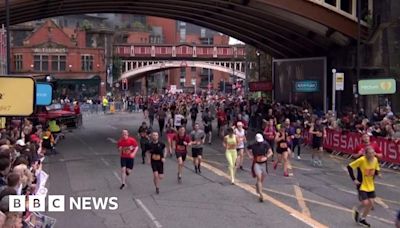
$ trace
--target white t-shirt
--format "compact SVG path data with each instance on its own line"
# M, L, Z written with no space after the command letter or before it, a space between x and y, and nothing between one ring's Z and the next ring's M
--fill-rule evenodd
M245 130L243 129L240 131L237 127L235 130L235 134L239 140L238 144L237 145L237 149L242 149L246 146L244 146L245 134Z
M175 115L174 124L177 128L178 127L182 125L181 122L183 118L184 120L184 116L180 114L177 114Z

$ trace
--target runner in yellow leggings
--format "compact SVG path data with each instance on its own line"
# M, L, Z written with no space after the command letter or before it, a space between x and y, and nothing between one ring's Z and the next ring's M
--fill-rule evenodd
M233 184L235 183L235 179L236 167L235 163L237 159L237 154L236 147L237 149L237 144L239 141L234 133L233 129L232 128L228 128L227 130L228 136L227 134L224 138L223 144L226 150L225 154L229 165L229 171L231 178L231 184Z

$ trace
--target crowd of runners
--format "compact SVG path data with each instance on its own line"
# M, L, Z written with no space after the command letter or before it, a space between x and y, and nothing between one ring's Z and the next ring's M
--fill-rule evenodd
M356 114L350 112L344 113L338 119L331 111L325 114L314 110L306 102L302 106L284 105L277 103L268 103L262 99L254 100L248 100L238 96L229 95L225 96L211 95L199 96L181 93L177 94L157 95L149 97L146 102L141 102L139 107L143 114L144 121L138 130L138 140L129 136L128 130L124 130L118 145L121 155L121 190L125 187L126 176L130 174L133 167L134 159L140 148L141 154L141 161L144 165L147 161L151 165L156 193L160 194L160 182L164 175L164 163L166 158L175 156L177 160L177 182L182 183L184 162L190 149L192 153L194 172L201 173L203 150L205 144L222 143L225 153L231 184L235 185L235 176L238 169L243 169L243 162L245 153L252 160L251 171L253 176L256 180L256 190L259 196L259 201L263 202L262 184L268 172L267 161L272 161L274 171L281 162L284 177L289 177L293 174L290 159L301 159L301 152L304 141L304 132L308 132L312 137L311 143L312 151L311 165L319 167L323 167L323 141L326 136L326 128L344 131L355 131L362 134L362 141L354 153L355 160L348 165L349 175L354 182L359 193L360 205L354 208L354 218L357 223L369 227L366 217L373 206L375 196L374 177L380 175L379 160L382 156L382 152L377 144L370 141L370 136L379 136L399 140L400 132L400 124L398 116L394 115L389 106L374 113L371 118L367 118L363 110ZM212 140L218 136L221 140ZM158 120L158 128L154 122ZM160 139L165 135L165 140ZM357 170L356 176L353 170Z

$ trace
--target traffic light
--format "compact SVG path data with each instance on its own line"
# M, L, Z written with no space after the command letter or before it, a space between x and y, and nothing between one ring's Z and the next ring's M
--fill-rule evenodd
M127 91L128 89L128 80L127 79L123 79L122 82L122 90Z

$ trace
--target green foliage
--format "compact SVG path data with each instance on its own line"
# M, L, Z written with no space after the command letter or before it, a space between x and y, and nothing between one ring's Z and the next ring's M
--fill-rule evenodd
M80 25L81 28L85 30L89 30L93 27L91 23L91 22L86 19L85 20L84 19Z
M146 26L141 23L142 22L136 21L132 24L132 28L137 31L144 31L146 30Z
M120 76L121 78L121 74L122 60L121 59L115 56L113 58L113 66L112 70L113 80L115 81L119 80Z

